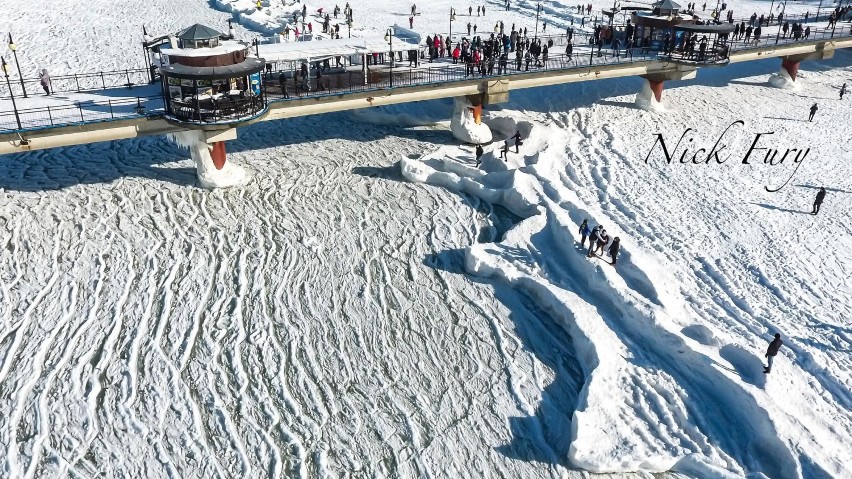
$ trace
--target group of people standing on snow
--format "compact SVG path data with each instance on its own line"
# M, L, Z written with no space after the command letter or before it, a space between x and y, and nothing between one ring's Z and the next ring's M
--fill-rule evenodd
M601 224L590 229L587 219L584 219L579 229L579 233L581 236L580 246L584 249L587 238L589 242L587 257L591 258L597 256L600 251L601 257L609 244L608 251L612 260L611 263L614 267L617 261L617 257L620 250L620 238L616 237L610 242L609 236L605 228ZM775 333L774 338L770 343L765 354L767 361L767 366L764 366L764 373L768 375L771 371L775 357L783 344L780 333ZM825 190L822 188L817 200L821 204L821 199L825 194ZM818 210L818 205L815 205L815 210Z
M579 233L581 237L580 247L584 248L587 237L589 241L589 245L587 257L597 257L599 252L602 257L604 252L608 252L611 259L611 263L614 267L617 261L617 257L620 250L620 238L616 237L610 241L610 237L605 229L601 224L590 229L587 219L584 219L579 229Z

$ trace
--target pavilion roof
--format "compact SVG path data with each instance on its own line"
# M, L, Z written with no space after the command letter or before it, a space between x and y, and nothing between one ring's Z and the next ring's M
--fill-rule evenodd
M195 41L218 38L223 34L216 30L200 24L195 24L178 33L177 37L182 40Z

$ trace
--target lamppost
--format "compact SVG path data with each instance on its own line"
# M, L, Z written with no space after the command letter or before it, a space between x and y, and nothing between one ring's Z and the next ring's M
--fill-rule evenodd
M617 1L619 0L613 0L613 7L611 13L610 21L610 25L613 25L617 7Z
M3 71L10 94L13 106L14 113L17 125L18 130L22 129L21 123L16 105L15 98L11 88L10 80L8 72L9 66L6 62L4 57L0 57L2 60L2 67Z
M456 18L454 8L451 8L449 19L450 23L449 24L449 41L452 42L452 23Z
M392 46L393 32L393 28L388 28L386 33L384 39L390 46L390 71L389 84L392 89L393 86L393 77L394 55Z
M351 32L352 22L351 18L348 18L346 24L347 22L348 32L348 37L351 38Z
M534 39L537 39L537 31L539 20L539 14L541 10L541 6L539 2L536 8L536 21L535 28Z
M778 43L781 30L782 29L780 21L779 22L779 23L776 35L776 40L775 44L777 45ZM784 6L782 9L782 18L786 8L786 1L788 0L784 0Z
M819 20L819 13L821 8L822 2L822 0L820 0L820 1L817 12L815 20L815 22L818 22Z
M16 53L17 48L16 44L12 41L11 33L9 33L9 37L8 46L11 51L12 51L20 81L22 88L24 98L28 98L28 97L24 83Z

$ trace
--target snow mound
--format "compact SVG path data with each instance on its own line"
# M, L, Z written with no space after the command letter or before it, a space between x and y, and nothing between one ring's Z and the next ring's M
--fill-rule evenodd
M778 88L796 91L800 89L800 85L791 77L787 70L782 67L777 73L771 74L768 80L768 85Z
M641 90L636 94L635 105L642 109L649 111L666 111L662 101L657 101L651 88L648 80L643 79L643 85Z

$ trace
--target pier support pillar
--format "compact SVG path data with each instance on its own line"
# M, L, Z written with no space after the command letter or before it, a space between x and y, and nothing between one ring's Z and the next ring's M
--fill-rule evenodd
M662 94L664 85L664 81L659 79L654 79L644 78L642 90L637 95L635 101L636 105L646 110L662 110Z
M800 85L798 81L798 74L800 62L806 60L823 60L832 58L834 55L835 47L832 42L821 42L816 45L816 51L802 54L789 55L782 58L782 63L778 73L770 76L768 83L772 86L779 88L792 89L798 89Z
M637 94L635 102L641 108L648 110L658 110L662 109L662 95L664 87L664 82L668 80L678 80L693 79L697 76L695 67L685 66L681 66L678 70L664 73L655 73L641 76L645 80L641 91Z
M207 131L193 130L185 131L169 135L169 137L179 145L189 149L191 157L196 165L197 176L200 184L206 188L224 188L244 184L248 178L247 172L242 167L227 161L225 144L226 140L236 139L236 128L225 130Z
M791 80L795 82L797 75L799 69L800 61L788 57L782 59L782 69L786 71Z
M211 154L212 161L216 170L221 170L224 168L226 161L226 150L224 141L217 141L212 143Z
M657 102L661 102L664 82L662 81L657 81L647 80L654 97Z
M801 61L807 57L799 55L782 58L781 68L779 69L778 73L770 75L768 82L772 87L787 89L798 89L799 87L796 81L800 64Z
M482 100L477 94L476 96L462 97L454 99L454 110L450 125L451 130L455 138L466 143L479 144L488 143L492 141L492 134L490 128L481 121L482 109Z

